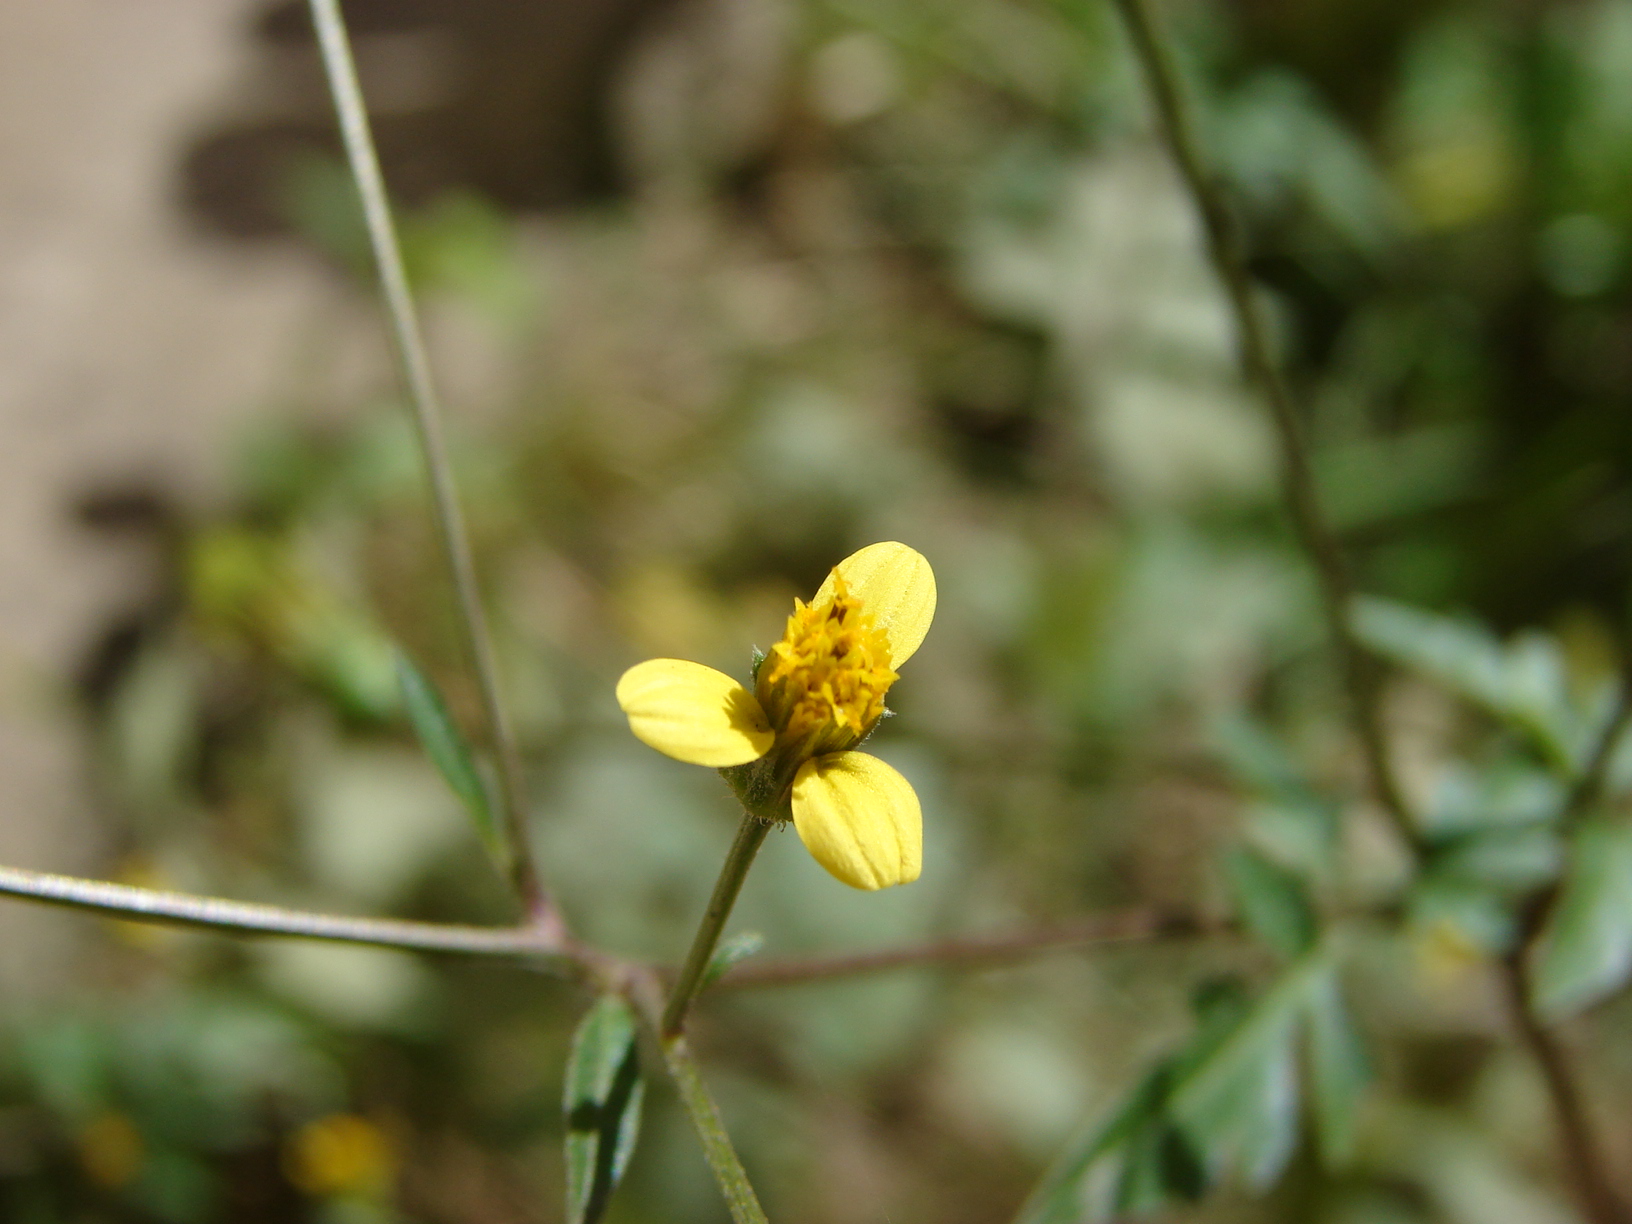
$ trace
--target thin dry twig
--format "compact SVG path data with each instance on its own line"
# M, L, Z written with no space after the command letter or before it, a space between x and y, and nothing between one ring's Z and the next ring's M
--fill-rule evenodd
M1578 1202L1591 1224L1632 1224L1632 1211L1615 1185L1567 1053L1555 1032L1537 1018L1529 1003L1531 992L1523 942L1503 961L1500 973L1507 1010L1516 1034L1541 1071L1554 1117L1565 1168Z
M358 189L402 376L407 389L433 495L433 510L455 590L460 621L482 701L504 817L513 884L533 923L558 940L566 932L541 883L528 840L520 758L502 697L489 624L481 601L474 562L443 434L441 407L431 372L338 0L310 0L311 10L353 177Z
M1042 928L997 935L965 936L898 948L830 956L749 961L731 968L711 989L736 989L794 985L914 967L975 968L1007 963L1048 952L1228 931L1228 924L1208 921L1192 913L1145 907Z
M1578 1200L1592 1224L1628 1224L1632 1219L1632 1207L1622 1196L1611 1175L1567 1051L1554 1030L1540 1020L1532 1008L1529 955L1557 900L1559 888L1556 883L1537 892L1520 911L1520 931L1511 953L1498 966L1503 996L1514 1032L1539 1067L1552 1109L1564 1164ZM1615 749L1632 719L1632 673L1624 672L1614 705L1560 811L1557 824L1562 834L1577 825L1600 799Z
M535 927L486 927L340 915L173 892L0 866L0 895L100 913L113 919L205 929L238 935L283 936L438 952L526 957L543 967L567 976L578 976L575 960Z
M535 966L565 976L615 985L646 973L673 980L675 973L616 956L572 939L560 944L533 926L487 927L337 914L168 891L0 865L0 896L93 912L110 919L215 931L225 935L305 938L431 952L525 958ZM1141 908L1018 932L950 938L906 947L820 957L774 959L735 967L709 989L742 989L798 984L921 966L960 968L996 964L1052 951L1228 931L1231 926L1181 911Z
M1259 388L1270 410L1277 437L1284 495L1297 535L1317 574L1326 628L1337 651L1372 789L1409 850L1417 849L1416 827L1389 757L1379 701L1380 691L1378 668L1355 633L1350 617L1354 592L1345 557L1319 505L1303 423L1273 353L1267 320L1248 272L1244 244L1223 187L1203 159L1168 46L1158 30L1146 0L1116 0L1160 117L1163 136L1202 220L1209 259L1228 297L1237 326L1240 355L1247 379Z

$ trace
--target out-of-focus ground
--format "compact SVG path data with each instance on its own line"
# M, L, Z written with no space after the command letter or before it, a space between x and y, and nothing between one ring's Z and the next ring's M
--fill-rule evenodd
M165 489L184 502L209 500L245 420L276 399L311 328L358 327L368 349L373 329L338 299L331 275L295 249L246 247L203 236L178 210L177 150L208 118L218 115L254 51L244 32L257 6L244 0L168 0L134 5L100 0L0 5L0 456L0 715L0 858L19 865L64 870L86 867L97 841L70 681L110 615L150 597L154 571L144 545L86 529L74 508L88 493L135 484ZM57 944L75 924L10 905L0 911L7 991L40 989L63 962Z

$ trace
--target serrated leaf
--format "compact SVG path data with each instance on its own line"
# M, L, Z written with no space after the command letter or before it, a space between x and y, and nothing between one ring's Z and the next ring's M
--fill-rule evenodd
M1307 1006L1310 1095L1321 1156L1328 1168L1342 1168L1353 1154L1358 1108L1371 1078L1371 1062L1344 999L1335 973L1328 973L1312 987Z
M396 657L397 672L408 717L426 754L464 806L485 846L496 861L503 863L506 853L503 838L496 821L488 789L467 743L451 716L438 690L404 653L398 651Z
M1619 988L1632 972L1632 825L1599 821L1585 825L1576 835L1558 904L1542 940L1533 980L1534 1004L1542 1012L1555 1017L1569 1014Z
M1240 915L1250 929L1286 959L1293 959L1312 947L1318 935L1318 923L1302 882L1294 874L1249 848L1237 847L1225 855L1224 868Z
M1369 648L1399 664L1431 678L1529 736L1552 765L1567 772L1574 770L1585 745L1583 721L1570 701L1562 651L1556 640L1540 633L1524 634L1505 646L1488 629L1473 621L1448 618L1373 597L1356 600L1352 620L1356 633Z
M644 1086L639 1069L636 1020L628 1004L616 995L601 997L581 1021L574 1037L566 1072L563 1099L566 1124L567 1224L593 1224L601 1218L632 1154L638 1135Z
M739 933L720 942L712 955L702 980L703 987L713 984L734 965L758 952L764 946L765 938L761 933L750 931Z

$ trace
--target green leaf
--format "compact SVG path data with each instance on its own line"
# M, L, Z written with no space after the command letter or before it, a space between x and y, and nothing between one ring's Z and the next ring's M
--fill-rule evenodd
M575 1033L565 1078L563 1104L566 1122L567 1224L593 1224L601 1218L631 1156L638 1134L644 1085L639 1071L636 1020L628 1004L616 995L603 995L587 1013Z
M1307 1001L1310 1096L1321 1156L1328 1168L1343 1168L1353 1154L1357 1115L1361 1099L1371 1079L1371 1062L1346 1005L1335 973L1325 974L1314 985Z
M1440 616L1379 599L1365 597L1355 602L1352 620L1357 635L1375 652L1433 679L1529 736L1552 766L1572 773L1586 747L1586 723L1570 701L1562 651L1556 639L1539 633L1524 634L1505 645L1480 623Z
M1619 988L1632 972L1632 825L1598 821L1584 825L1575 837L1562 892L1548 928L1543 937L1534 976L1534 1002L1540 1011L1555 1017L1569 1014Z
M765 938L761 933L750 931L736 934L722 941L717 945L703 976L702 984L705 988L715 982L737 963L757 953L764 946Z
M1509 895L1528 893L1557 878L1562 861L1562 846L1552 828L1533 826L1529 828L1497 829L1475 836L1464 837L1436 849L1432 855L1430 870L1437 875L1482 886Z
M1567 798L1568 788L1559 778L1529 763L1509 758L1476 769L1453 761L1442 770L1430 800L1420 812L1423 836L1436 843L1490 830L1532 827L1554 823Z
M1194 1202L1205 1194L1208 1183L1207 1173L1201 1159L1183 1130L1163 1118L1139 1131L1129 1142L1112 1201L1117 1216L1130 1216L1154 1210L1174 1198Z
M1289 969L1271 990L1257 1000L1224 1038L1185 1077L1170 1101L1173 1113L1214 1172L1229 1166L1237 1167L1249 1185L1261 1189L1276 1179L1294 1150L1298 1120L1298 1084L1296 1060L1297 1025L1314 982L1327 966L1327 960L1306 958Z
M1242 782L1261 794L1278 797L1302 799L1313 795L1313 791L1279 739L1257 723L1241 716L1219 718L1211 727L1211 740L1230 769Z
M1173 1060L1164 1060L1141 1079L1108 1120L1090 1129L1064 1151L1019 1212L1013 1224L1075 1224L1083 1218L1085 1183L1098 1162L1119 1147L1129 1143L1160 1117L1174 1078Z
M493 810L488 790L468 745L435 686L400 650L396 656L397 671L408 716L427 755L467 810L485 846L498 863L506 860L506 847Z
M1338 805L1311 786L1282 744L1264 728L1242 717L1221 719L1212 728L1212 740L1227 765L1254 798L1244 815L1256 843L1271 850L1278 860L1318 879L1334 870L1339 849L1340 815Z
M1298 1126L1297 1047L1300 1028L1322 983L1331 981L1331 959L1322 951L1296 961L1267 993L1252 1001L1234 980L1222 979L1204 985L1196 996L1197 1028L1189 1043L1148 1071L1112 1115L1067 1148L1015 1218L1015 1224L1074 1224L1147 1210L1174 1198L1192 1200L1201 1196L1217 1175L1233 1165L1256 1188L1276 1179L1295 1147ZM1108 1197L1095 1172L1120 1157L1120 1164Z
M1302 883L1295 875L1251 849L1239 846L1226 855L1223 865L1240 914L1249 928L1284 958L1293 959L1312 947L1318 935L1318 923Z
M1488 886L1444 873L1427 872L1415 883L1407 899L1407 919L1409 927L1419 935L1449 936L1452 941L1492 956L1502 955L1511 949L1518 932L1511 902Z
M351 715L380 723L393 719L399 711L399 681L393 666L396 654L390 641L370 619L338 604L312 609L297 622L293 620L285 625L291 651L303 669Z

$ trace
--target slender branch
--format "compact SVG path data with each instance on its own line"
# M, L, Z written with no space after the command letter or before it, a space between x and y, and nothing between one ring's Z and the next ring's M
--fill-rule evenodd
M667 1040L682 1031L687 1009L700 988L711 958L747 873L770 828L769 823L746 811L734 842L723 865L714 890L687 957L672 988L659 1025L660 1036Z
M1423 850L1416 826L1389 759L1380 710L1378 674L1354 632L1349 614L1353 591L1344 556L1319 507L1303 426L1269 345L1267 325L1247 271L1242 241L1221 186L1204 165L1169 50L1158 32L1147 0L1114 0L1126 23L1162 122L1163 134L1203 220L1210 260L1226 290L1237 321L1243 366L1269 404L1278 437L1285 494L1301 543L1316 565L1327 628L1339 653L1357 731L1375 795L1395 825L1406 848L1419 857ZM1612 1189L1562 1048L1549 1030L1529 1012L1524 953L1547 902L1545 894L1531 906L1515 954L1504 964L1504 981L1517 1032L1543 1071L1559 1126L1561 1146L1582 1204L1596 1224L1627 1224L1626 1209ZM1632 698L1623 690L1619 704L1565 805L1561 825L1573 819L1596 798L1615 740L1631 713Z
M440 405L427 358L338 0L310 0L311 10L353 177L359 192L402 376L406 385L431 486L442 546L452 575L464 636L481 694L508 836L512 883L535 923L558 937L564 932L560 919L544 892L533 860L527 835L519 755L501 695L491 637L481 602L471 550L443 436Z
M1354 588L1341 549L1321 510L1309 460L1304 427L1273 354L1266 319L1248 273L1242 238L1220 183L1204 163L1170 52L1157 28L1147 0L1113 0L1124 19L1160 118L1164 138L1202 218L1210 261L1229 298L1237 326L1241 360L1248 380L1258 386L1270 409L1279 445L1283 489L1299 541L1315 565L1328 632L1337 650L1372 789L1409 849L1417 850L1415 825L1388 755L1379 702L1379 679L1375 665L1356 636L1349 616Z
M735 989L793 985L913 967L965 968L1012 962L1034 954L1070 948L1146 941L1163 937L1210 933L1227 927L1207 923L1193 914L1143 909L1088 918L1071 924L1009 934L952 938L913 946L826 957L792 958L745 963L734 967L709 989Z
M1512 950L1499 965L1501 988L1515 1034L1537 1064L1553 1111L1561 1156L1579 1204L1592 1224L1628 1224L1632 1219L1632 1208L1619 1194L1610 1176L1566 1050L1554 1030L1541 1020L1531 1008L1530 949L1556 903L1560 888L1556 881L1533 894L1518 912L1520 929ZM1560 834L1567 834L1592 809L1601 795L1614 750L1632 717L1632 671L1624 672L1614 704L1560 810L1557 821Z
M0 896L92 912L116 920L211 930L227 935L293 937L435 952L522 957L563 976L592 978L610 990L643 973L658 981L662 969L633 962L575 940L561 941L534 926L488 927L342 915L196 895L0 866ZM1207 933L1229 929L1181 912L1134 910L1038 930L999 935L953 938L908 947L830 956L763 961L735 967L709 989L752 989L835 979L918 966L964 967L1012 961L1043 951Z
M330 914L179 893L0 866L0 895L96 912L120 919L222 931L228 934L286 936L418 950L533 958L540 965L567 976L575 976L574 959L562 954L549 934L534 927L492 928Z
M1515 1032L1541 1070L1558 1129L1559 1146L1570 1181L1579 1204L1591 1224L1629 1224L1632 1220L1632 1208L1620 1195L1611 1176L1566 1053L1555 1032L1539 1020L1529 1006L1530 992L1523 943L1502 962L1501 973L1504 997Z

